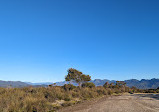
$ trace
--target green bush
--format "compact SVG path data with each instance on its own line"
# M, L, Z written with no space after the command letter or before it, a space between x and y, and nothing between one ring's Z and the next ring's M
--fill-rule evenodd
M87 87L91 88L95 87L95 84L91 82L85 82L87 83L83 83L82 86L83 87Z
M72 84L65 84L63 87L64 90L67 91L73 90L73 89L77 87Z
M70 101L72 98L71 94L66 94L64 98L65 101Z

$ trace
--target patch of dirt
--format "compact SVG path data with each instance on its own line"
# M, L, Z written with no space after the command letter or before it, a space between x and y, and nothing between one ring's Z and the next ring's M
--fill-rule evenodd
M134 94L132 95L128 94L124 94L126 95L116 96L105 97L89 100L91 101L85 101L82 103L78 104L68 107L62 109L57 112L159 112L159 95L155 95L155 97L154 98L154 94Z

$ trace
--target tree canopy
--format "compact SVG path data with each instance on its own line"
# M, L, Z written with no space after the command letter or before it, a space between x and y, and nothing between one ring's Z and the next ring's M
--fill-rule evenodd
M65 78L66 81L74 81L79 84L79 87L81 87L81 84L87 82L91 80L91 76L83 74L82 72L73 68L69 68L71 69L68 69L68 73L66 77Z

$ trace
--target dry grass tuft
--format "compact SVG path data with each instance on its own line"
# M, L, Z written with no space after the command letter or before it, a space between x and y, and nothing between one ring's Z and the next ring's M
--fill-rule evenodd
M119 89L106 89L103 87L95 87L91 88L89 87L85 87L80 89L77 87L71 87L71 89L67 89L64 87L59 87L55 86L57 87L50 87L46 88L42 87L36 88L31 87L19 88L11 88L7 89L5 88L0 88L0 112L43 112L54 111L58 109L63 106L68 106L73 105L82 101L83 100L89 100L89 99L98 97L104 95L110 95L114 93L120 93L124 91L119 91Z

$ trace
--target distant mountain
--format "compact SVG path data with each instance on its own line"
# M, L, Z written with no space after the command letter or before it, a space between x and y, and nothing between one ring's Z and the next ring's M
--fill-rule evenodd
M149 79L135 80L137 79L125 80L125 81L128 87L132 87L132 86L136 87L140 89L155 89L159 87L159 79L156 79L155 78L148 80Z
M0 80L0 87L17 87L17 88L30 86L30 85L20 81L4 81Z
M107 82L111 83L115 83L117 81L113 80L109 80L105 79L104 80L98 79L93 80L89 81L92 82L97 86L102 86Z
M159 87L159 79L156 79L155 78L148 80L149 79L145 79L139 80L135 79L125 80L127 86L130 87L134 86L135 87L141 89L155 89ZM101 86L106 82L112 83L116 83L116 81L114 80L109 80L105 79L103 80L99 79L96 79L91 81L92 82L97 86Z
M132 86L136 87L140 89L155 89L159 87L159 79L156 79L155 78L148 80L149 79L145 79L139 80L135 79L125 80L126 84L128 87L132 87ZM1 81L0 79L0 87L10 87L8 86L15 87L24 87L32 85L33 86L38 87L43 86L41 87L46 87L51 84L53 84L52 82L48 82L36 83L25 82L15 81ZM89 81L92 82L97 86L102 86L106 83L105 82L113 83L117 82L115 80L111 80L103 79L104 80L98 79L93 80ZM56 82L56 85L59 86L64 86L62 85L67 84L70 82L62 81L60 82ZM76 83L71 83L74 84L75 86L79 85Z
M125 80L126 84L128 87L132 87L132 86L136 87L140 89L155 89L159 87L159 79L156 79L154 78L149 80L147 79L137 80L135 79ZM103 79L105 80L98 79L93 80L89 81L92 82L97 86L102 86L106 83L104 82L115 83L117 82L115 80L111 80ZM56 84L59 86L64 86L62 85L69 83L65 81L62 82L57 82ZM72 84L76 85L78 84L74 83Z
M49 85L54 83L52 82L45 82L37 83L25 82L26 84L33 85Z
M100 86L105 84L105 82L106 82L113 83L111 82L115 83L117 81L113 80L111 81L106 79L102 80L100 79L97 79L89 81L92 82L97 86ZM29 83L27 84L36 85L49 85L54 83L48 82L44 82L42 83ZM66 81L62 81L60 82L56 82L56 85L59 86L63 86L64 84L68 84L70 83ZM73 85L77 86L79 84L72 82Z

